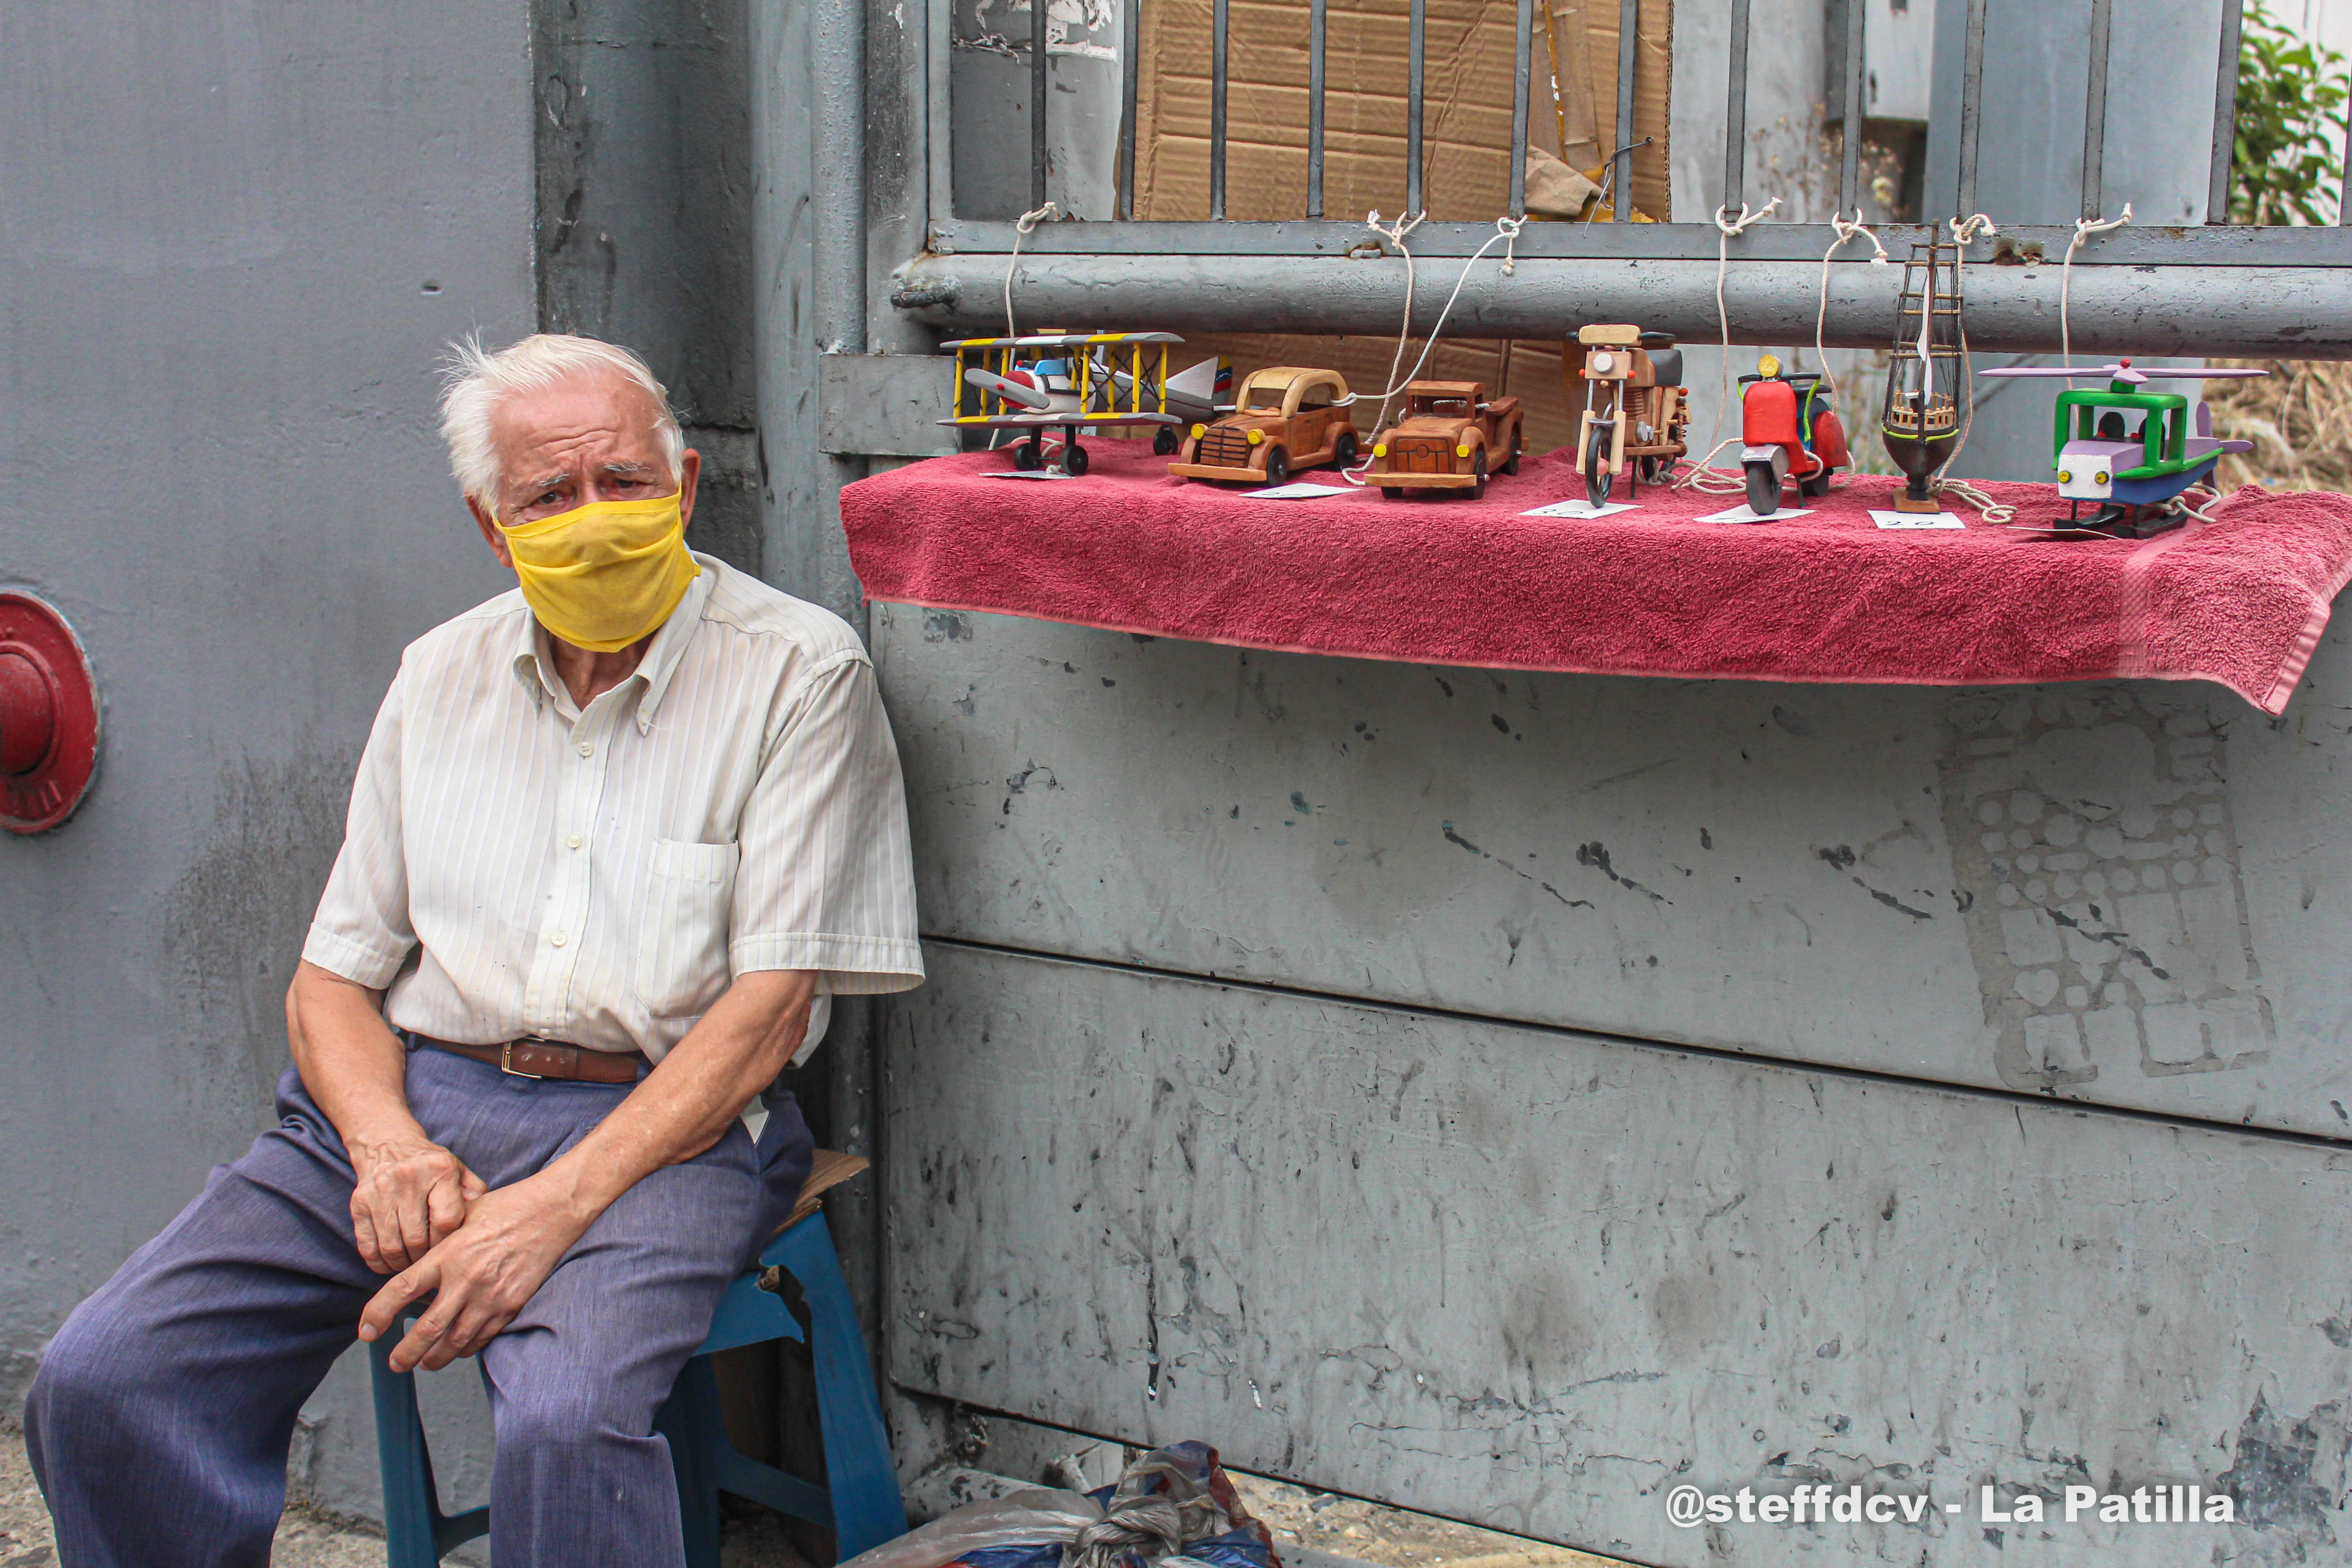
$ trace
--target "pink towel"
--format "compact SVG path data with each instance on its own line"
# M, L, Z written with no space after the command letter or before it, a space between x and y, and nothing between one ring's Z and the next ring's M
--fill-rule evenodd
M854 564L870 597L931 607L1000 613L1245 647L1462 666L1696 678L1957 685L2147 677L2215 680L2273 715L2285 708L2352 568L2352 497L2244 489L2220 503L2217 519L2147 541L2054 540L1982 523L1962 508L1962 531L1879 531L1866 513L1890 506L1895 479L1846 478L1806 516L1747 526L1697 521L1740 499L1643 487L1637 510L1594 521L1520 516L1526 509L1584 493L1567 453L1527 459L1518 477L1493 479L1484 500L1385 500L1374 489L1315 500L1260 500L1224 487L1171 479L1143 442L1087 440L1093 470L1082 479L1020 480L983 477L1012 466L1005 450L930 459L872 477L843 490L842 510ZM2063 515L2051 486L1989 484L2027 522ZM1308 471L1295 481L1339 483L1329 471Z

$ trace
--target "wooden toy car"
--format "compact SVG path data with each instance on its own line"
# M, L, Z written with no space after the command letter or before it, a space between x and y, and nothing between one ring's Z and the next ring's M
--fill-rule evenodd
M1370 482L1379 485L1384 496L1395 500L1415 490L1467 490L1475 498L1482 496L1490 469L1516 475L1523 442L1521 405L1516 397L1488 399L1482 383L1423 381L1406 386L1407 410L1402 420L1377 437Z
M1360 440L1347 406L1353 401L1343 379L1334 371L1294 367L1270 367L1254 372L1243 384L1233 412L1211 423L1192 425L1179 460L1170 465L1170 474L1188 479L1282 484L1293 471L1329 464L1346 468L1357 459Z
M1584 406L1574 448L1587 484L1589 501L1596 508L1607 503L1615 475L1626 475L1629 499L1641 480L1661 483L1686 451L1687 408L1681 383L1681 355L1669 333L1643 331L1632 325L1602 324L1580 328L1577 337L1583 364L1570 376L1571 396L1578 378L1584 382Z

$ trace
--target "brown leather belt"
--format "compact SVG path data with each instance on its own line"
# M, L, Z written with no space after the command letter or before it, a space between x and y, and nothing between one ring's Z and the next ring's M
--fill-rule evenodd
M525 1037L489 1046L452 1042L415 1034L417 1043L499 1068L501 1071L517 1077L612 1085L635 1083L647 1059L638 1052L620 1053L590 1049L550 1040Z

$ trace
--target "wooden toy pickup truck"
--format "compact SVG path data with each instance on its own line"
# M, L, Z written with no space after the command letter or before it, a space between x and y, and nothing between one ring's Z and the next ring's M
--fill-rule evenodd
M1467 490L1474 499L1482 496L1491 469L1516 475L1522 446L1522 411L1518 398L1488 399L1482 383L1421 381L1406 387L1408 405L1404 417L1376 439L1372 469L1366 481L1380 486L1384 496L1394 500L1416 491Z
M1344 468L1357 460L1360 440L1347 406L1352 400L1343 378L1330 370L1271 366L1248 375L1237 395L1234 411L1209 424L1193 424L1170 474L1187 479L1280 485L1296 470L1329 464Z

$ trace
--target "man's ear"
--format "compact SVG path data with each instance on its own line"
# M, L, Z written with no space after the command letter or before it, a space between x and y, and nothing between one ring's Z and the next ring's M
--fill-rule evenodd
M699 453L688 447L682 453L680 464L679 500L682 522L689 522L692 515L696 495L699 466Z
M502 532L488 512L477 498L467 495L465 502L476 521L480 533L501 565L511 570L513 563L509 547Z

